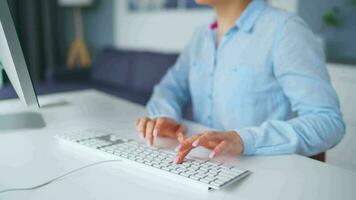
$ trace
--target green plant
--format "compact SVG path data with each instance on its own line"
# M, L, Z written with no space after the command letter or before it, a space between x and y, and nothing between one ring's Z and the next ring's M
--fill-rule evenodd
M326 28L327 27L334 27L336 28L341 26L342 24L341 13L341 9L337 6L335 6L330 9L326 11L322 17L322 19L323 25L322 30ZM349 0L348 3L352 6L356 6L356 0Z
M322 17L322 22L323 20L324 25L332 27L337 27L341 26L341 19L340 14L341 16L340 8L336 6L326 12ZM356 1L356 0L352 0L355 1Z

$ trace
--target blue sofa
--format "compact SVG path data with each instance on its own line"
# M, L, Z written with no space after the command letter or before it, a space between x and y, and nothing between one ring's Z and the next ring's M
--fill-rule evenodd
M67 71L63 74L56 72L51 74L49 78L44 82L34 84L37 94L47 94L80 90L87 89L96 89L109 94L132 101L141 105L145 105L149 99L152 93L154 85L158 83L169 67L174 64L179 54L158 53L143 51L137 51L118 49L109 47L102 50L95 58L89 71L78 70L76 71ZM13 98L17 96L11 85L7 85L0 89L0 100L3 99ZM189 102L183 111L183 117L192 120L192 106Z
M152 92L154 84L157 84L168 68L174 64L177 58L178 54L171 54L126 50L111 48L110 47L102 50L96 57L93 62L90 70L87 76L83 75L78 79L77 76L73 76L74 73L69 71L64 75L59 76L55 73L50 76L45 82L37 83L35 85L35 89L38 94L47 94L61 92L72 91L92 88L141 104L146 104ZM0 89L0 99L14 98L16 95L11 85L7 85Z
M90 81L95 84L96 88L102 91L142 104L146 104L153 90L154 85L158 83L169 67L173 65L177 58L177 54L168 54L148 52L144 52L110 49L105 49L98 55L93 64Z

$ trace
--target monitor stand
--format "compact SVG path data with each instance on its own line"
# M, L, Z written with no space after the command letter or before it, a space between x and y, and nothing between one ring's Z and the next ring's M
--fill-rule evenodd
M24 112L20 113L2 114L0 114L0 133L4 131L13 131L21 129L38 129L43 128L46 126L43 118L41 114L40 113L32 112Z

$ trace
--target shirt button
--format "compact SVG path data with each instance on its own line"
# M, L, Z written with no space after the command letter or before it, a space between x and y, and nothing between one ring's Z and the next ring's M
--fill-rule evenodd
M209 74L210 77L213 77L214 75L213 71L212 73L211 71Z
M212 99L213 98L211 94L207 96L209 97L207 98Z

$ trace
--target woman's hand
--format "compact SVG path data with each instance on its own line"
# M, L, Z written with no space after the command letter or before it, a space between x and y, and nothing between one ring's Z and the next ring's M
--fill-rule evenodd
M209 131L196 135L195 135L185 140L178 148L178 153L174 163L178 164L182 163L187 154L195 147L202 146L213 151L209 155L210 159L222 154L227 153L234 155L238 155L242 154L243 150L243 142L241 138L236 131Z
M172 119L168 118L159 118L151 119L146 117L142 117L136 121L136 128L139 133L141 138L147 140L147 144L151 146L153 145L154 139L156 137L164 137L177 138L180 143L184 141L185 140L185 136L186 130L185 126L176 122Z

